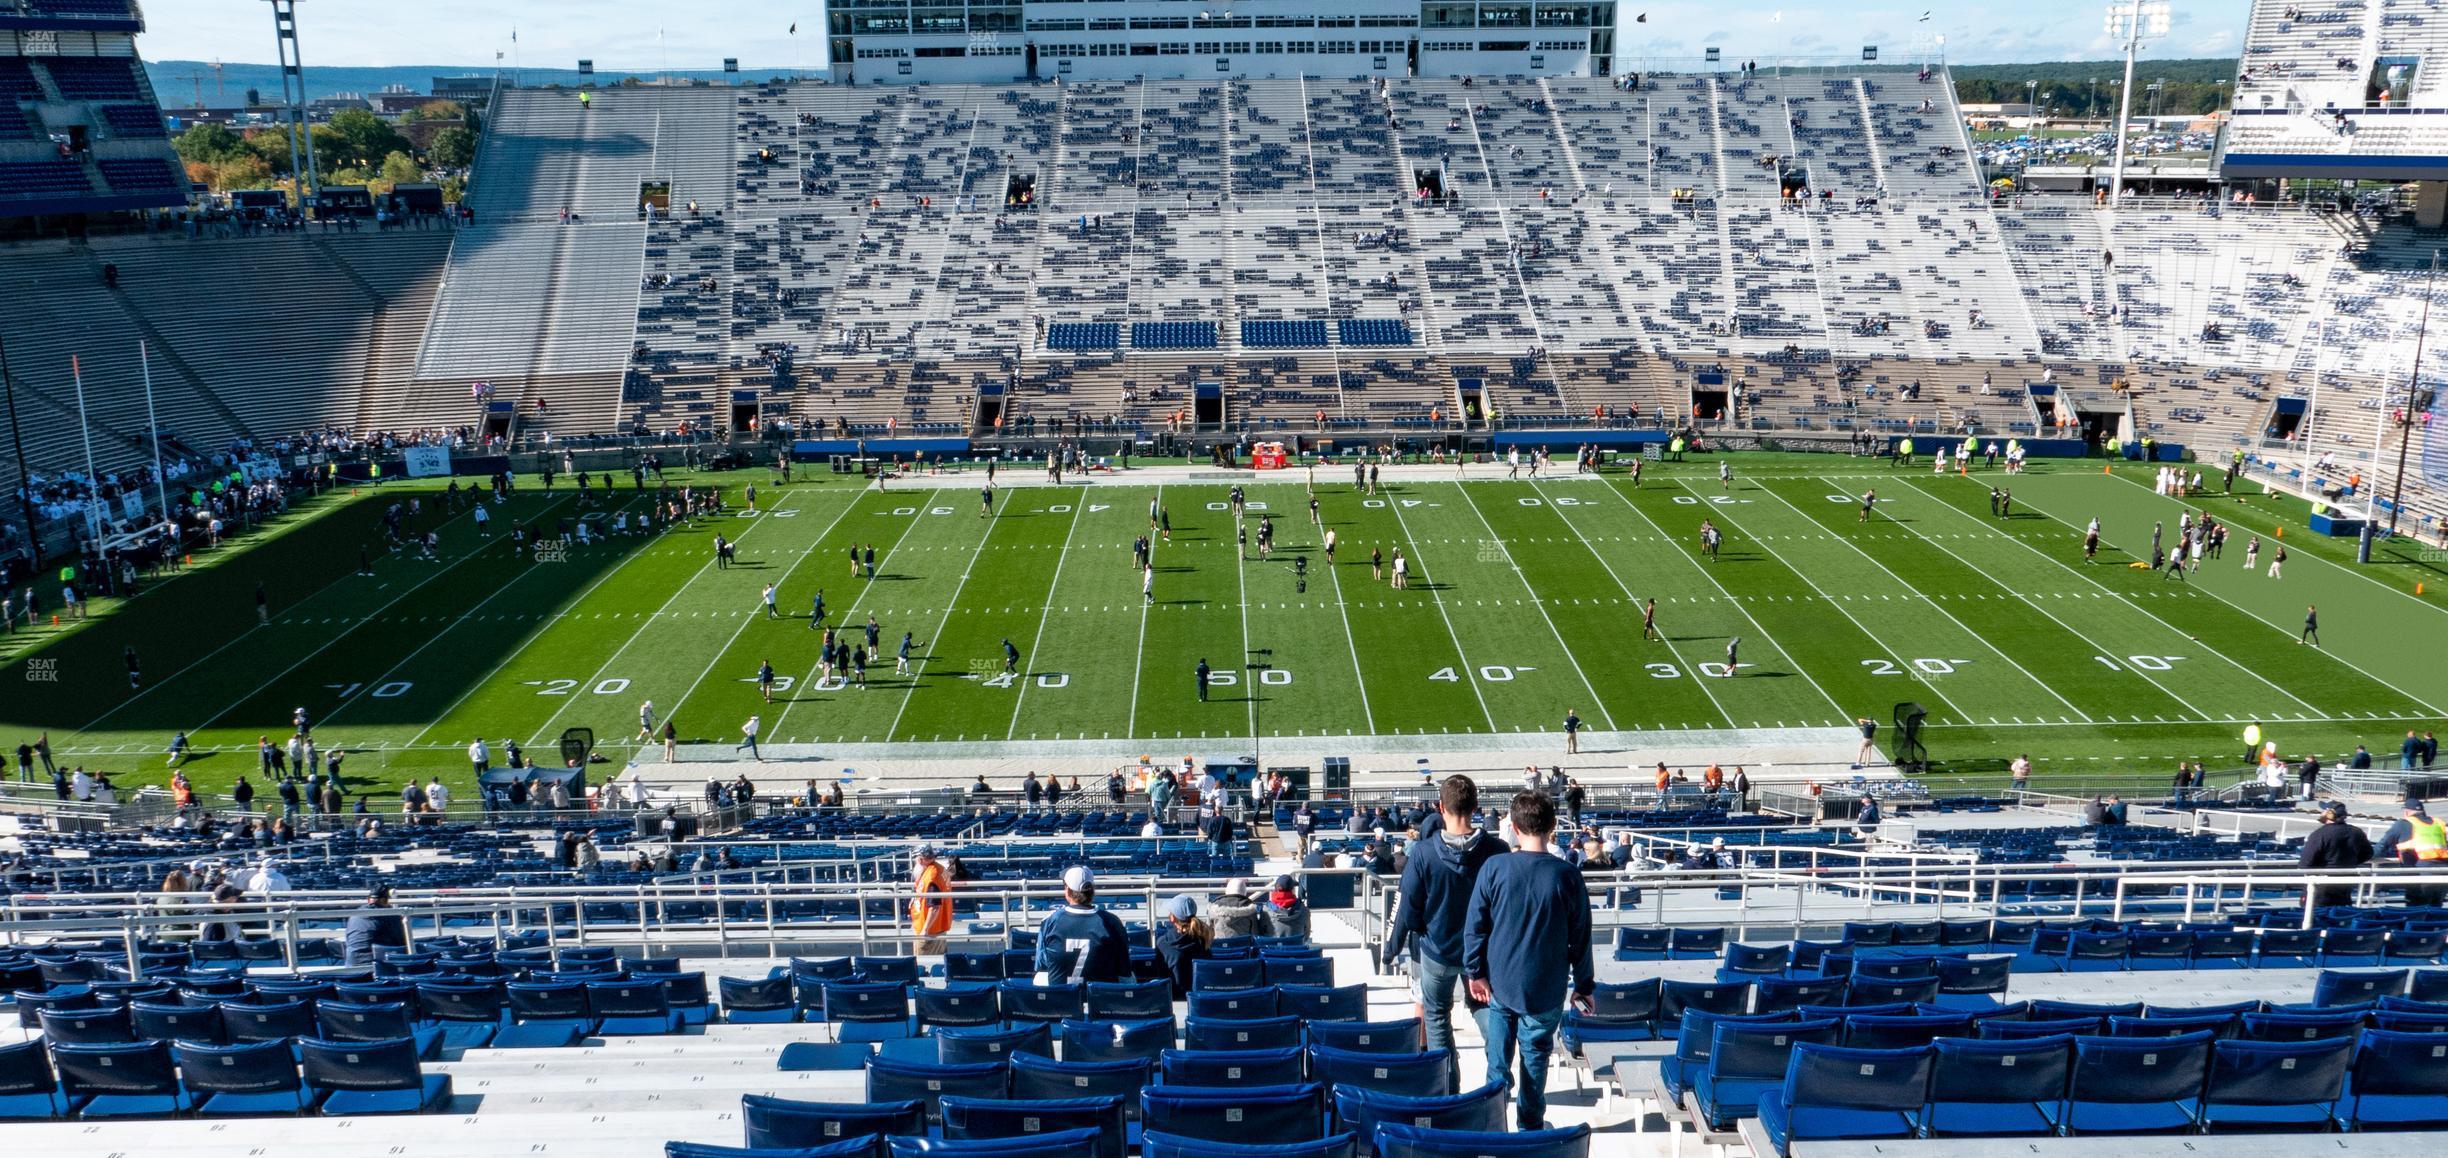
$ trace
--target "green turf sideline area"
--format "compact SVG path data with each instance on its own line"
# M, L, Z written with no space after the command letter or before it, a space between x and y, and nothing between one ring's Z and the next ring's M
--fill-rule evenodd
M1329 567L1299 474L1247 476L1250 521L1273 515L1278 547L1267 560L1242 551L1225 484L1179 470L999 491L994 518L980 518L975 475L941 487L880 490L843 478L772 488L761 471L720 478L732 490L757 481L761 511L571 550L555 562L511 551L508 524L576 514L574 493L522 490L481 541L464 515L439 516L441 558L386 557L358 577L357 556L396 484L294 525L23 651L0 669L0 735L9 747L45 728L63 761L109 770L123 785L159 782L170 735L187 729L206 754L189 765L210 790L255 767L255 738L285 735L291 708L308 708L320 743L348 748L353 790L391 794L403 774L439 771L465 788L467 742L513 740L541 755L564 728L587 727L616 761L627 757L645 699L694 743L732 743L754 713L767 743L993 742L1263 737L1556 735L1569 708L1596 733L1643 733L1842 726L1913 700L1929 707L1931 753L1949 768L1986 779L2011 755L2118 771L2240 757L2242 727L2256 721L2287 751L2336 757L2366 742L2388 763L2405 729L2436 727L2448 702L2448 613L2411 590L2416 567L2354 568L2350 544L2314 539L2299 522L2304 503L2253 495L2195 501L2236 527L2225 553L2184 582L2125 565L2148 553L2154 520L2173 544L2181 504L2094 463L2041 463L2027 475L1937 475L1866 458L1736 455L1733 487L1720 487L1713 461L1653 466L1637 488L1624 474L1503 481L1501 468L1407 472L1371 497L1331 470L1315 489L1340 548ZM860 640L871 616L880 641L864 687L819 678L809 604L821 587L832 622ZM1170 522L1147 599L1130 550L1155 504ZM2241 568L2251 534L2294 553L2281 580ZM1400 548L1413 562L1408 591L1371 577L1369 552ZM2082 561L2081 527L2096 516L2106 529L2100 562ZM131 695L119 656L132 644L144 658L145 687ZM915 676L895 677L892 657L903 631L915 636ZM2296 643L2308 603L2321 605L2321 648ZM257 627L251 594L258 579L273 593L273 624ZM1664 640L1641 640L1640 605L1654 596ZM1990 485L2014 488L2014 518L1991 517ZM1697 541L1704 517L1726 534L1713 562ZM876 578L852 573L849 550L874 546ZM738 541L738 563L715 567L714 534ZM1200 704L1192 671L1204 658L1219 678ZM760 662L779 674L771 705L754 685ZM767 618L759 593L776 583L780 618ZM1874 487L1880 501L1865 524L1858 496ZM1016 672L1004 673L1003 640L1022 652ZM621 489L599 513L640 500Z

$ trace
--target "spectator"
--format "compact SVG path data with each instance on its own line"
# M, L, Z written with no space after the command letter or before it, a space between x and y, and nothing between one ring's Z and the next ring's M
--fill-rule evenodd
M2381 858L2392 858L2409 868L2428 873L2448 872L2448 826L2431 818L2420 800L2410 799L2405 802L2402 816L2385 832L2377 854ZM2446 889L2436 884L2406 885L2404 890L2405 902L2409 907L2436 905Z
M1207 957L1215 933L1207 922L1198 918L1196 900L1185 893L1171 898L1162 911L1166 921L1155 931L1155 951L1169 979L1175 1000L1186 1000L1193 982L1194 962Z
M1414 960L1412 987L1430 1049L1454 1049L1452 1006L1464 965L1464 929L1473 890L1484 864L1506 851L1502 842L1473 825L1478 799L1475 781L1456 773L1440 783L1435 830L1414 843L1403 875L1386 953L1389 962L1408 945ZM1458 1059L1450 1066L1450 1088L1460 1089Z
M1248 893L1246 878L1235 878L1228 881L1224 889L1210 900L1210 919L1215 939L1220 940L1258 935L1260 922L1257 904Z
M1064 904L1041 923L1034 971L1051 984L1121 981L1129 966L1128 936L1119 918L1094 904L1094 875L1087 866L1073 866L1064 872Z
M208 911L211 918L201 925L197 941L204 943L223 943L239 941L243 932L234 912L246 893L236 885L225 883L214 889Z
M1273 937L1298 938L1305 943L1311 932L1311 913L1298 893L1295 879L1288 875L1278 875L1260 910L1265 935Z
M2367 834L2346 820L2346 807L2341 803L2331 803L2320 812L2320 826L2306 837L2299 861L2299 867L2310 869L2359 869L2371 861L2375 850ZM2321 885L2313 890L2312 901L2315 907L2331 907L2350 903L2354 890L2353 885Z
M404 918L391 909L392 889L388 884L377 884L370 890L365 904L347 919L344 932L344 965L373 965L381 949L405 950L407 946Z
M921 955L940 955L945 952L945 937L951 922L950 880L947 868L938 860L938 851L932 844L920 846L916 851L915 898L912 903L912 930L916 943L915 952Z
M1294 830L1297 840L1296 855L1305 857L1309 851L1313 841L1316 828L1316 818L1307 801L1303 800L1298 806L1293 817Z
M1470 999L1484 1006L1478 1016L1486 1044L1487 1082L1512 1086L1518 1106L1518 1130L1545 1129L1547 1064L1569 992L1573 1006L1587 1012L1594 992L1590 898L1579 870L1548 852L1547 841L1555 827L1554 805L1545 795L1525 792L1514 797L1509 815L1520 843L1519 851L1495 856L1485 863L1474 886L1463 931L1464 968ZM1513 1073L1515 1053L1521 1054L1518 1081Z

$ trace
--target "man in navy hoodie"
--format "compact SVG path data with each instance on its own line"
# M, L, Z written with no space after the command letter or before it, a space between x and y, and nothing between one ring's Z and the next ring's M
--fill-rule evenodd
M1389 964L1408 940L1415 960L1413 988L1425 1027L1427 1048L1453 1050L1452 1007L1463 966L1463 929L1474 885L1483 864L1506 850L1502 841L1472 826L1478 798L1475 781L1457 773L1441 782L1438 801L1439 825L1412 844L1400 886L1400 899L1386 956ZM1461 1090L1458 1060L1450 1062L1451 1089Z
M1470 998L1487 1006L1477 1016L1486 1042L1487 1082L1512 1084L1517 1098L1517 1130L1545 1128L1547 1061L1561 1023L1568 991L1574 1007L1586 1012L1593 1008L1594 977L1590 899L1580 871L1548 849L1556 818L1552 799L1540 793L1522 792L1513 797L1510 818L1520 848L1487 861L1474 885L1463 932L1464 973ZM1511 1073L1515 1050L1522 1055L1518 1082Z

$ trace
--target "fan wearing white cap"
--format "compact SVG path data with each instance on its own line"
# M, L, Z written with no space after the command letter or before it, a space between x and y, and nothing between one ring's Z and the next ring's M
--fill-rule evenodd
M1120 920L1094 904L1094 876L1086 866L1072 866L1063 875L1065 904L1040 924L1035 972L1048 983L1116 982L1123 980L1129 964L1128 937Z

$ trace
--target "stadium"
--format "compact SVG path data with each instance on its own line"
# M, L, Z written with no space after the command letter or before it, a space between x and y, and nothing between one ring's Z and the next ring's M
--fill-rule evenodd
M2216 115L2075 169L2039 109L1973 112L1940 54L1634 56L1612 3L1008 4L842 7L822 23L828 76L484 77L460 84L473 151L442 180L339 180L290 0L273 0L282 92L242 127L296 151L272 189L207 189L180 136L201 124L139 55L133 0L0 0L0 358L13 501L1 512L0 902L0 1130L25 1154L1076 1158L1666 1158L1700 1146L1756 1158L1912 1158L1994 1147L2063 1158L2340 1149L2393 1158L2448 1130L2448 832L2426 809L2448 697L2448 446L2435 443L2430 315L2448 188L2448 61L2435 0L2255 0ZM2138 45L2154 6L2111 11Z

